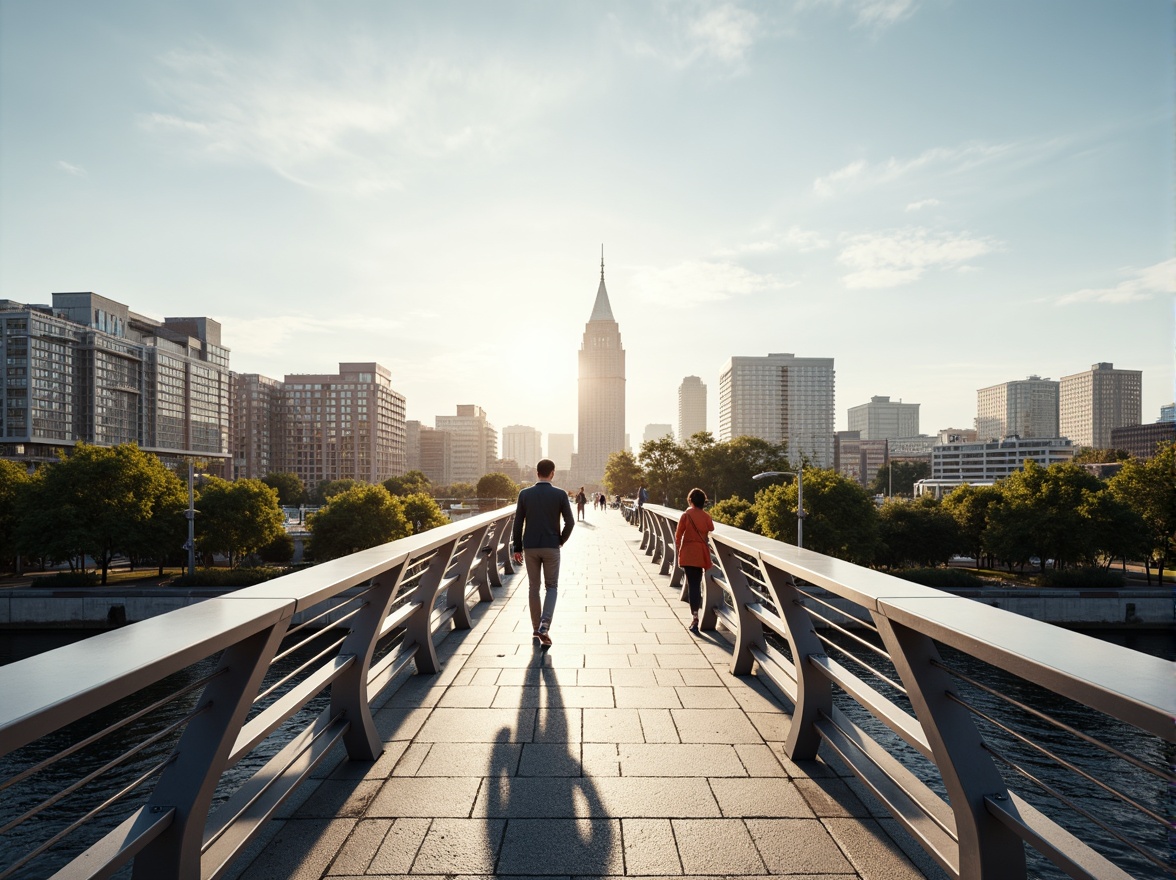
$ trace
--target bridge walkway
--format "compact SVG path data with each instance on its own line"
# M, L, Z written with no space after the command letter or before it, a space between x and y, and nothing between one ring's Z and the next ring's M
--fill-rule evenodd
M715 634L692 635L684 628L690 613L639 546L641 535L616 512L589 512L564 549L552 648L545 653L531 643L525 572L506 577L493 602L477 606L473 630L451 632L438 649L445 668L437 676L412 676L390 694L376 715L386 751L375 763L349 762L333 753L249 851L236 861L235 875L252 879L438 876L761 876L782 874L811 878L914 878L943 876L877 803L842 772L821 760L793 764L782 752L790 717L759 680L729 674L730 645Z

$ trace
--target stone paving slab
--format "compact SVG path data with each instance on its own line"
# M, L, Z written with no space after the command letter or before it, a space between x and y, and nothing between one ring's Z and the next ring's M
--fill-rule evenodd
M791 720L761 681L729 675L731 645L713 632L696 638L685 629L690 613L639 546L640 535L612 511L580 524L565 549L550 652L532 642L524 575L507 576L493 603L474 607L472 630L452 633L437 647L443 670L435 676L407 676L374 714L386 751L374 762L329 761L281 814L235 866L231 878L470 878L685 878L774 877L872 880L941 877L935 868L922 874L897 842L895 824L852 778L823 760L792 762L783 752Z

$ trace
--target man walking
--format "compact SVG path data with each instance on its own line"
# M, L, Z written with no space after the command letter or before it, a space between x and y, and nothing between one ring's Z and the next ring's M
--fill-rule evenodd
M575 522L567 492L553 486L551 482L555 469L554 461L543 459L537 465L537 483L519 492L512 534L513 557L516 564L525 561L529 582L529 604L535 639L546 649L552 644L549 631L556 602L561 548L572 532ZM541 576L546 590L541 606L539 595Z

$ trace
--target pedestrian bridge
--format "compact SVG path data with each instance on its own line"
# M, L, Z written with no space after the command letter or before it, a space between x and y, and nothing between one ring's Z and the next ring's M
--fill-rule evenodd
M550 651L532 645L524 576L512 570L506 546L512 510L507 509L369 550L0 669L0 742L6 798L20 801L0 843L0 877L104 877L131 863L135 877L576 876L1037 877L1056 869L1075 877L1163 877L1172 865L1165 805L1176 702L1172 664L730 528L717 529L701 637L690 635L670 538L677 511L651 506L628 522L616 511L590 513L565 547ZM128 765L111 797L89 799L75 817L59 819L57 798ZM39 774L66 765L79 775L42 804L14 794ZM102 738L126 737L116 754L77 765L77 756ZM1032 780L1054 790L1061 815L1043 809ZM1042 709L1045 697L1075 706L1079 722ZM182 708L150 729L144 724L167 704ZM1042 772L1055 757L1073 781Z

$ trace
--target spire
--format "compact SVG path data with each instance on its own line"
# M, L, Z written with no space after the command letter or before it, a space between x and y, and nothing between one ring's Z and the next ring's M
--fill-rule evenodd
M615 322L611 309L604 278L604 260L602 243L601 268L600 282L589 323L599 321Z

